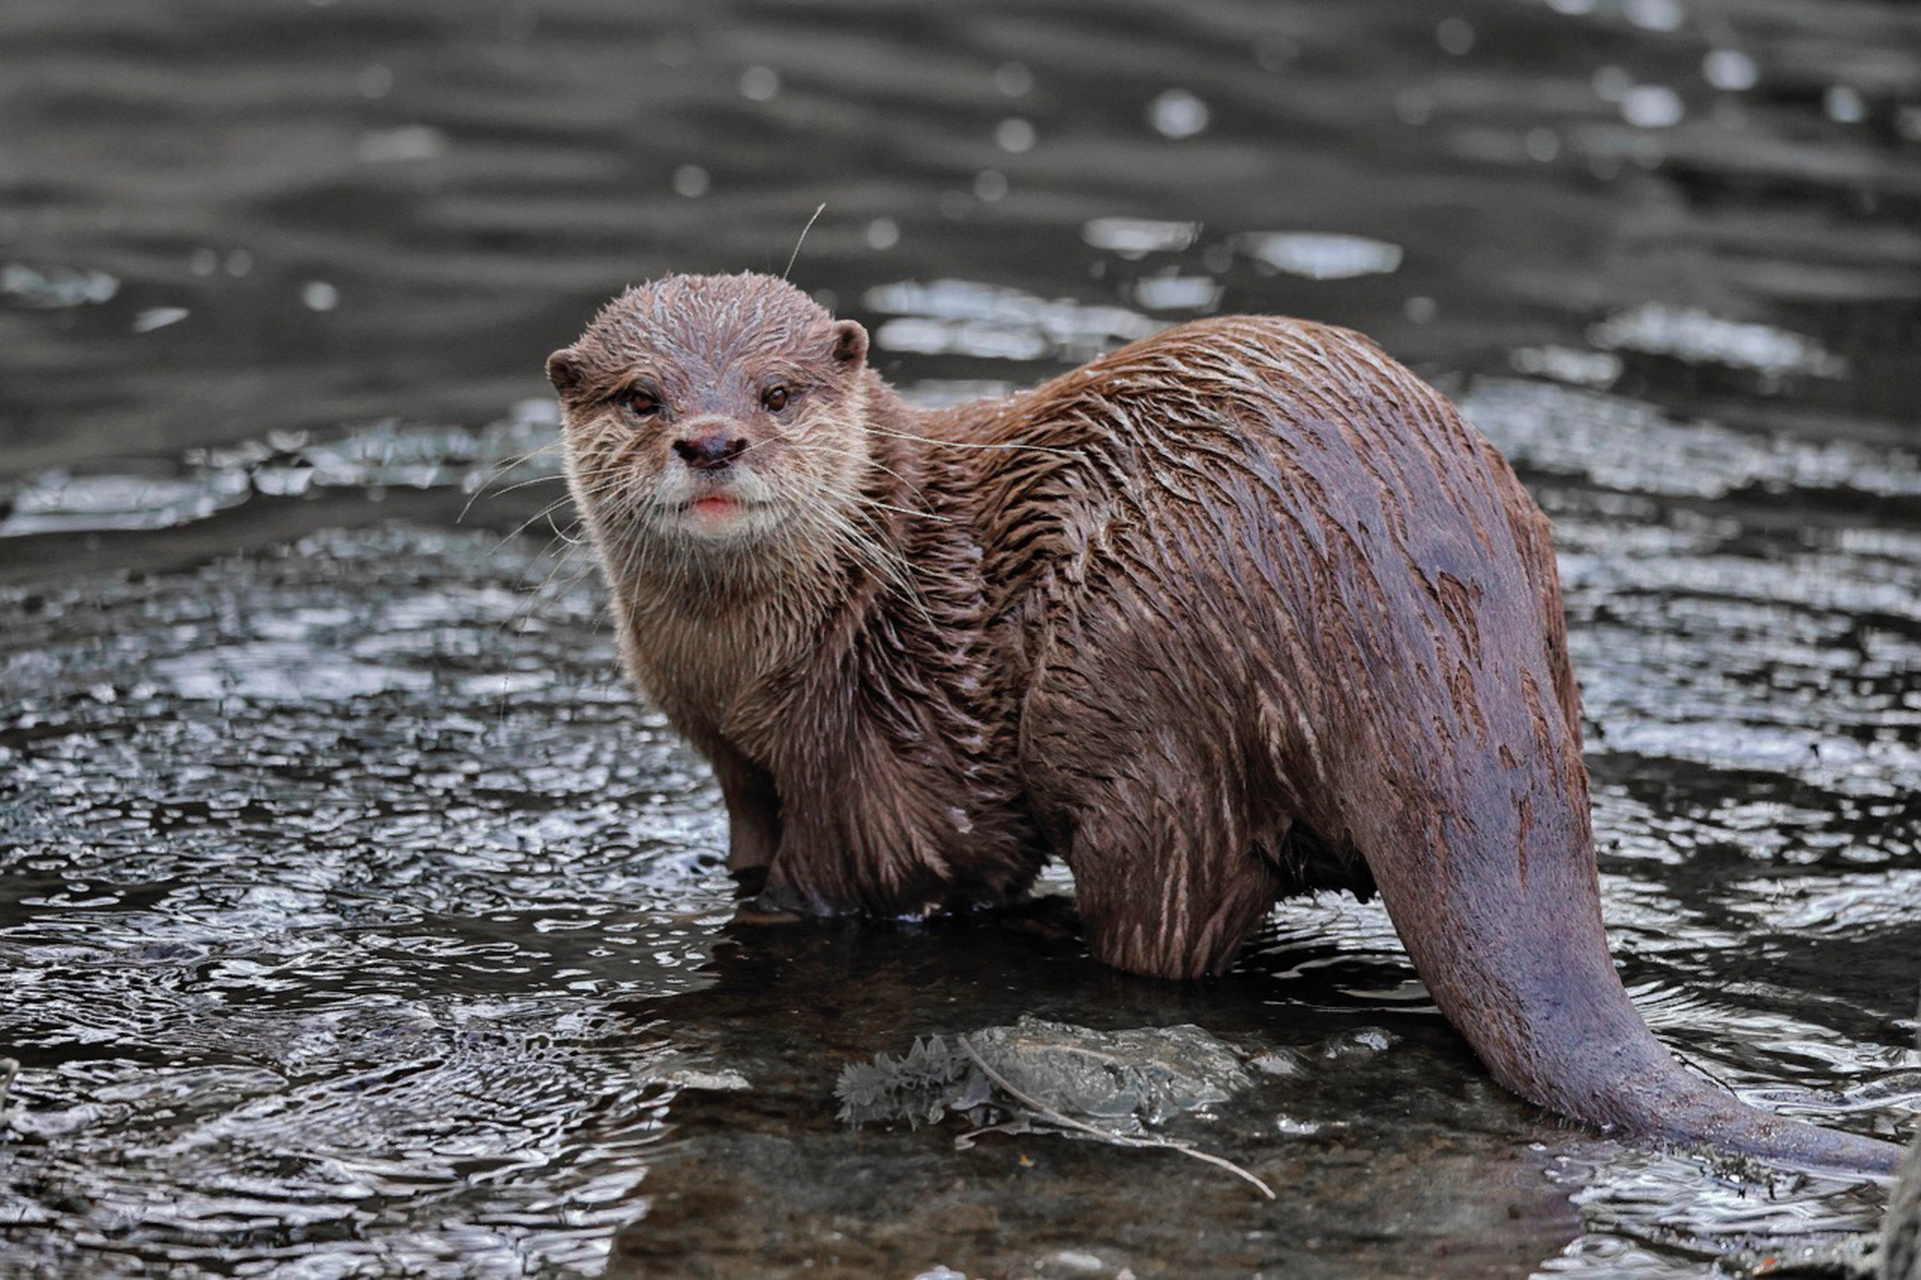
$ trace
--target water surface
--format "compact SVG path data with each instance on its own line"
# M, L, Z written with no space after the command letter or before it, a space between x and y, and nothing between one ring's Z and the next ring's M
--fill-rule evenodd
M28 1275L1007 1275L1700 1274L1743 1246L1867 1229L1886 1199L1875 1185L1754 1172L1572 1129L1497 1090L1425 999L1379 907L1335 898L1287 904L1229 977L1182 987L1111 974L1083 956L1057 872L1038 907L1003 920L768 929L731 924L722 811L704 768L618 683L602 598L559 499L541 362L619 285L671 269L779 269L875 333L877 364L929 403L1031 381L1162 325L1211 311L1276 311L1358 326L1453 393L1554 516L1589 732L1603 887L1617 961L1649 1022L1692 1063L1760 1105L1866 1133L1911 1135L1921 1098L1915 1023L1921 919L1921 21L1897 3L1768 4L1757 0L1482 0L1456 5L986 3L968 5L210 0L99 10L17 0L0 14L0 1053L23 1064L0 1142L0 1271ZM831 1089L845 1064L1026 1014L1110 1029L1195 1022L1244 1053L1293 1065L1175 1131L1281 1187L1274 1204L1203 1164L1052 1138L844 1128Z

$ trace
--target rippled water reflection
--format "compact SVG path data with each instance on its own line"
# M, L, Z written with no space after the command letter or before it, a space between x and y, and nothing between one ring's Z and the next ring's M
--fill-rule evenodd
M1569 1129L1495 1090L1425 999L1380 908L1339 899L1287 904L1232 976L1181 988L1109 974L1081 955L1055 872L1041 904L1008 920L763 930L730 924L721 811L704 769L618 685L599 592L567 537L539 363L614 286L668 268L779 268L818 203L794 276L874 330L879 361L926 403L994 393L1197 313L1260 309L1356 324L1448 386L1554 515L1587 711L1604 890L1618 960L1648 1020L1693 1063L1761 1105L1872 1133L1910 1134L1921 1106L1915 1011L1921 938L1921 149L1921 29L1898 5L1783 6L1738 0L1480 0L1455 6L981 4L949 13L900 5L255 3L105 12L18 0L0 22L0 971L0 1054L22 1062L0 1146L0 1270L12 1274L903 1274L1694 1274L1749 1242L1866 1229L1885 1199L1873 1185L1749 1175ZM1271 1207L1190 1162L1051 1139L842 1129L830 1093L842 1065L1027 1014L1106 1028L1197 1022L1265 1066L1250 1096L1173 1128L1286 1189Z

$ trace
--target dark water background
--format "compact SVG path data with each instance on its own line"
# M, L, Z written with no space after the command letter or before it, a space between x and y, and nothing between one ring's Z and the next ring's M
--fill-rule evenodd
M1423 997L1380 910L1339 899L1287 905L1234 975L1187 988L1126 979L1088 963L1055 910L1004 923L757 930L730 925L720 805L703 769L617 682L598 587L567 540L550 453L494 474L553 435L540 364L619 285L672 269L782 269L819 204L792 278L875 331L880 367L930 400L1036 379L1154 327L1214 309L1283 312L1358 326L1456 395L1554 515L1588 716L1604 889L1618 961L1650 1022L1693 1063L1761 1105L1888 1137L1912 1133L1921 1093L1915 1038L1921 911L1921 15L1891 0L1468 0L1464 3L667 3L398 0L6 0L0 20L0 1053L22 1063L0 1139L0 1275L927 1275L1703 1274L1740 1247L1868 1228L1886 1197L1874 1185L1784 1176L1769 1182L1566 1127L1496 1090ZM845 1131L830 1093L842 1065L1029 1013L1108 1028L1194 1022L1247 1052L1293 1047L1301 1068L1181 1131L1282 1187L1272 1205L1199 1163L1045 1137L990 1137L956 1152L951 1129Z

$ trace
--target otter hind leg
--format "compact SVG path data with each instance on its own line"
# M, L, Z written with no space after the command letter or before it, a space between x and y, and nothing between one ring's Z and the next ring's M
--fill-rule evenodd
M1024 726L1023 754L1029 801L1048 840L1072 870L1086 944L1098 960L1127 971L1166 978L1190 978L1223 971L1290 882L1281 863L1261 851L1281 849L1290 825L1286 818L1254 817L1231 754L1230 734L1214 734L1210 725L1186 732L1103 717L1090 724L1091 703L1077 698L1051 704L1043 698L1030 701Z
M1126 971L1177 980L1224 971L1283 890L1283 882L1272 862L1246 845L1219 844L1206 821L1194 821L1200 804L1184 805L1185 796L1131 797L1110 793L1089 795L1065 855L1075 880L1086 945L1098 960Z

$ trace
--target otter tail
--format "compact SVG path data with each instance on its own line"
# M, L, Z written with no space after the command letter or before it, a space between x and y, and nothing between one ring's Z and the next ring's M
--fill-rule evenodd
M1903 1151L1891 1143L1818 1127L1757 1110L1681 1067L1637 1014L1613 966L1601 920L1598 888L1585 812L1536 793L1533 804L1475 804L1473 824L1455 824L1446 816L1422 820L1423 831L1398 830L1399 856L1370 859L1390 914L1423 980L1443 1011L1503 1086L1531 1101L1582 1122L1734 1151L1809 1168L1892 1175Z

